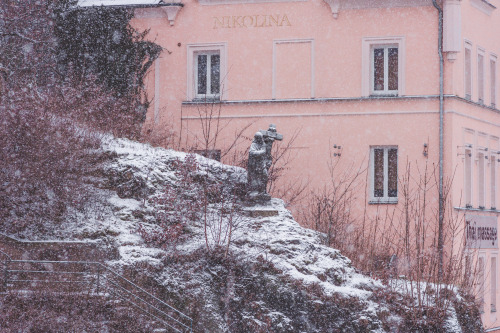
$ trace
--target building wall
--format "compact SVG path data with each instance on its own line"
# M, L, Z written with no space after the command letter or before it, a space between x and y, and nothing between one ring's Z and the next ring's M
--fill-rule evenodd
M388 215L403 211L401 192L397 203L370 204L370 148L376 146L394 146L398 148L398 176L403 176L409 165L416 180L426 168L436 172L439 161L439 99L438 16L430 0L415 1L395 0L378 5L371 1L331 1L332 6L322 0L280 2L187 0L171 25L162 8L137 9L134 26L151 29L149 37L166 49L148 77L148 91L153 103L148 113L144 132L159 144L187 149L202 147L202 117L211 113L224 125L215 148L220 149L231 144L237 131L243 130L242 137L251 139L256 131L274 123L287 140L297 134L292 150L294 155L288 175L281 184L305 182L309 190L320 189L330 182L329 164L338 162L338 170L363 170L364 185L357 188L354 218L360 218L364 214L374 219L383 211ZM500 161L492 163L495 158L499 159L500 115L496 105L492 105L492 82L490 60L497 60L494 75L498 76L500 40L495 32L500 30L500 11L481 0L445 0L445 46L453 51L445 54L445 97L444 168L445 181L453 180L450 193L452 217L463 224L466 215L489 216L498 222L500 190L492 203L492 188L500 188L499 175L492 179L492 169L499 171ZM398 43L399 50L398 95L391 97L370 97L370 43L390 45ZM222 103L195 99L193 54L204 48L221 52ZM472 249L471 253L480 254L485 267L483 276L485 301L483 320L487 328L499 327L500 323L491 307L491 258L497 258L498 248ZM470 47L471 77L471 96L466 95L465 48ZM478 54L483 54L483 97L480 102ZM438 205L435 186L429 193L429 214L434 214ZM457 248L464 243L462 239L446 240L449 247ZM470 163L470 187L465 179L466 163ZM480 167L484 170L484 186L479 189ZM493 88L496 100L500 99L497 80ZM244 151L250 143L247 139L237 149ZM470 192L471 202L466 204L465 191ZM381 227L398 228L402 225L389 224ZM480 202L479 190L484 192L484 202ZM488 157L480 163L477 156ZM493 296L500 302L496 289ZM465 157L470 150L470 161ZM343 147L337 151L334 145ZM500 6L496 0L491 4Z

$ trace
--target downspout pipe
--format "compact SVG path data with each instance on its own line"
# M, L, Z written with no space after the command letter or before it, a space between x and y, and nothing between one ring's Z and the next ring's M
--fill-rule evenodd
M443 173L444 138L444 68L443 45L443 10L438 4L436 0L433 0L433 4L438 12L439 27L438 28L438 50L440 63L439 86L440 91L439 94L439 199L438 244L437 248L438 250L438 280L442 282L443 278L444 234L444 208Z

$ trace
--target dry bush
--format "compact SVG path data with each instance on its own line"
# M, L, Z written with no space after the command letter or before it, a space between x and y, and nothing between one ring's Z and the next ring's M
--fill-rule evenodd
M154 328L151 321L144 317L139 310L135 311L129 308L125 308L109 299L85 294L56 294L48 292L40 292L27 294L8 293L0 296L0 303L2 310L0 317L0 332L110 332L151 332Z
M2 79L0 106L0 214L3 231L11 232L23 230L29 226L42 232L48 221L62 222L67 205L79 206L84 199L82 187L84 176L91 172L94 162L92 153L99 147L101 133L106 132L121 136L138 137L142 118L141 105L132 98L118 97L100 86L89 76L79 81L68 66L64 74L59 72L57 47L57 40L54 35L55 13L58 2L45 0L37 1L5 0L0 5L0 73Z
M366 170L351 167L338 171L338 161L331 165L331 181L325 188L311 195L307 212L303 218L310 227L325 233L325 244L339 249L353 261L354 266L371 275L382 279L395 290L404 292L416 301L410 305L416 313L424 314L433 311L439 315L432 317L437 321L435 325L441 325L446 317L446 312L452 304L453 299L449 294L452 287L464 294L474 294L474 262L474 254L465 247L464 232L465 220L458 214L454 213L449 198L452 179L447 180L444 188L445 226L443 235L446 246L444 265L444 273L442 278L438 271L439 258L437 245L439 213L436 204L438 193L438 180L436 168L426 165L412 169L411 163L407 162L403 174L399 177L398 192L398 205L377 205L377 211L371 216L367 214L366 206L361 216L353 216L355 204L360 205L356 193L366 195ZM417 331L419 325L415 318L405 318L414 324Z
M139 232L145 241L165 248L171 245L175 246L184 236L187 226L201 222L204 231L205 243L207 251L213 251L223 249L227 255L231 242L231 238L240 221L239 215L240 205L234 189L221 181L200 175L198 162L195 154L188 154L183 161L177 160L174 166L177 182L173 184L166 185L164 191L160 196L152 198L150 202L154 208L157 223L160 228L152 228L145 225L139 225Z

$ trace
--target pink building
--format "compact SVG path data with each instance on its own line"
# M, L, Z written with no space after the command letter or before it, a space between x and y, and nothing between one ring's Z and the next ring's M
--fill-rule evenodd
M437 212L439 167L441 157L445 193L449 179L453 179L446 216L462 221L461 232L468 237L468 249L478 254L478 298L485 302L482 306L484 327L490 331L500 330L500 316L495 313L499 298L497 286L499 282L497 229L500 210L499 176L500 164L500 112L498 108L498 56L500 52L500 0L440 0L435 4L443 10L443 69L441 73L438 41L440 34L439 11L430 0L175 0L171 1L145 0L80 0L80 5L127 5L135 9L134 25L141 29L150 29L149 37L165 49L149 75L148 90L152 101L143 133L152 141L167 146L177 145L185 149L225 150L234 140L234 133L241 131L246 138L273 122L286 139L298 133L293 149L296 157L284 182L307 183L310 189L320 188L330 181L329 162L338 161L338 170L363 168L363 185L356 195L358 213L373 218L382 214L401 213L404 209L402 181L410 168L414 187L426 167L435 187L429 190L429 212ZM206 117L211 115L221 130L215 142L213 127L207 145ZM447 246L460 245L462 240L446 240ZM440 89L440 72L444 81L442 93ZM440 115L443 115L443 127L440 131Z

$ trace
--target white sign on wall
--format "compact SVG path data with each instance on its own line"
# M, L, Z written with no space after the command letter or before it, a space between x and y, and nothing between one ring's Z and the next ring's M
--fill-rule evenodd
M466 243L468 248L485 249L498 249L497 217L493 216L488 216L470 215L466 214Z

